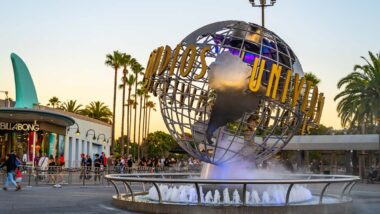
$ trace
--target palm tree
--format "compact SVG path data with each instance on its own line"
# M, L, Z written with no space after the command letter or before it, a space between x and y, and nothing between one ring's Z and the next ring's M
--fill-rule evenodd
M81 109L82 105L80 104L78 105L76 104L77 100L69 100L65 102L62 105L62 110L69 112L80 114L82 110Z
M113 116L111 111L108 106L107 106L102 102L98 101L94 101L87 105L83 111L83 114L91 118L93 118L107 123L111 123L112 122L111 118L114 118L111 116Z
M114 149L115 133L115 115L116 101L116 97L117 77L117 73L120 66L121 54L119 51L114 51L113 54L107 54L106 57L105 65L113 68L114 70L114 86L113 103L112 120L111 147L111 151L115 150Z
M377 123L379 136L379 146L380 144L380 53L375 55L371 52L369 52L370 59L362 58L366 63L365 65L354 65L354 71L339 81L337 85L339 90L344 86L344 90L337 95L334 100L340 99L337 109L343 125L350 124L350 127L357 127L362 126L362 132L365 132L364 128L368 125Z
M146 107L148 110L148 115L147 130L147 134L149 134L150 123L151 111L152 110L156 111L155 105L156 105L153 101L149 101L146 103Z
M136 94L140 97L140 101L139 114L139 119L138 136L138 160L140 160L141 145L142 143L140 141L141 137L140 139L141 133L141 128L142 120L141 120L143 104L143 97L146 93L144 89L142 88L140 89L138 89Z
M128 95L127 102L128 100L127 107L127 131L128 139L129 139L127 143L127 155L129 155L129 149L130 139L130 135L131 131L130 130L131 126L130 121L130 112L131 108L129 108L133 105L130 105L131 101L131 93L132 87L134 84L136 80L134 75L130 74L128 78L127 76L126 83L127 87L128 85Z
M141 106L139 107L143 109L142 130L142 141L145 141L147 136L146 129L147 131L147 113L146 102L147 104L149 97L150 99L150 96L147 91L144 91L142 104L140 105ZM141 120L140 121L141 123Z
M314 86L318 85L321 81L314 73L310 72L306 72L304 75L304 76L306 80L307 81L311 81L313 86Z
M51 108L55 108L59 107L59 106L61 102L58 97L54 96L53 97L49 99L49 103L46 105L51 106L53 107Z
M124 155L124 132L124 123L125 105L125 90L126 80L126 76L128 73L128 67L130 64L131 60L131 56L125 53L122 53L120 60L120 66L124 67L123 68L123 73L122 82L119 86L119 89L122 89L122 114L121 133L121 146L122 150L121 151L121 155Z
M138 88L137 88L139 84L141 84L142 83L138 81L139 77L139 75L143 75L143 72L142 72L144 69L141 64L140 65L137 61L136 63L134 63L132 67L132 71L134 72L136 80L135 79L135 84L134 93L135 91L134 98L135 102L134 109L135 114L134 115L134 127L133 138L135 143L136 141L136 137L137 115L137 107L136 109L137 102ZM139 151L136 153L138 153L137 157L139 161ZM139 145L141 144L138 144L138 151L139 149ZM136 142L139 143L139 142L140 141ZM140 102L141 104L141 101Z

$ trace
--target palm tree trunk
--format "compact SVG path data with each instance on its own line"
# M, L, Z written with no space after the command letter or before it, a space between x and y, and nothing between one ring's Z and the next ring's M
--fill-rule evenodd
M139 116L139 121L138 136L138 160L140 160L140 153L141 151L140 152L141 148L140 147L142 143L140 142L141 130L141 123L142 107L142 96L144 95L141 95L140 98Z
M134 127L133 138L135 143L139 143L136 140L136 127L137 123L136 125L137 119L136 121L137 117L137 107L135 104L134 106L136 106L134 109ZM138 73L136 73L135 89L134 93L135 95L135 102L137 102L137 89L138 77ZM139 154L137 154L137 159L139 162ZM138 145L137 146L137 153L139 152Z
M147 104L146 106L147 100L145 104L145 110L144 108L145 112L145 116L146 114L145 121L145 125L146 123L145 128L145 138L147 138L148 134L147 129L148 131L148 109Z
M115 68L114 83L114 92L113 103L112 126L111 134L112 136L111 141L111 145L110 152L113 153L114 151L115 134L115 116L116 100L116 94L117 78L117 68Z
M124 155L124 123L125 107L125 84L126 72L123 76L123 87L122 104L122 115L121 132L121 155Z
M150 122L151 112L151 108L149 108L148 113L148 123L147 130L147 134L149 134Z
M130 104L132 105L128 108L130 108L129 117L129 122L128 120L129 126L129 132L128 134L130 143L133 143L132 139L131 135L132 137L132 122L131 124L132 120L132 115L133 107L133 103L131 102ZM133 149L132 152L129 153L132 153L134 155L133 151L134 151ZM132 145L131 146L132 148Z
M127 157L128 157L130 153L129 149L130 143L130 133L129 118L130 107L129 103L130 97L131 87L128 88L128 93L127 108Z
M146 125L145 121L146 115L145 111L146 105L145 107L146 99L144 95L142 96L144 96L143 101L143 107L142 105L143 111L143 118L142 123L143 121L142 131L141 136L142 134L142 144L144 143L146 139L145 138L145 131ZM142 153L143 155L143 150Z

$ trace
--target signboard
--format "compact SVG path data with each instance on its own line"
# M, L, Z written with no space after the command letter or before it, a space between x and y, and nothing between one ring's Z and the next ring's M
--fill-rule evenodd
M36 123L38 122L30 123L14 123L4 122L0 122L0 130L17 131L39 131L40 129L40 125Z

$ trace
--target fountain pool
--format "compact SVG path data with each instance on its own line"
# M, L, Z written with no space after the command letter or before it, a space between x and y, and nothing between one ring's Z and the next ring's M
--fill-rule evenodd
M359 179L357 176L335 175L293 174L292 175L280 176L276 179L202 179L198 173L167 173L159 174L150 173L146 174L116 174L106 175L106 179L114 186L117 194L113 196L113 204L120 208L124 208L131 211L157 213L220 213L222 208L223 213L250 213L254 212L267 213L279 212L284 213L332 213L336 212L343 213L350 213L351 201L350 193L352 188Z

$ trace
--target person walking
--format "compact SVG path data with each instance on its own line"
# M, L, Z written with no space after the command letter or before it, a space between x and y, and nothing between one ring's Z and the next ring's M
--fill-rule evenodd
M92 168L92 160L89 154L87 154L86 165L86 173L85 177L86 179L90 179L91 177L90 172L91 174Z
M87 177L85 175L85 167L87 167L87 161L86 156L83 152L81 155L81 170L80 179Z
M38 165L39 169L38 170L42 173L40 174L41 180L47 179L46 178L47 173L46 175L46 173L48 170L49 159L48 158L46 154L47 153L43 153L41 157L39 159Z
M104 152L102 152L100 157L101 163L105 168L107 165L107 158Z
M98 179L100 183L100 168L102 163L100 157L99 159L99 154L95 154L94 165L94 181L96 182Z
M55 159L51 154L48 160L48 173L49 177L48 179L48 183L53 182L51 183L55 183L56 179L56 177L55 177L57 173L56 166L57 168L56 164Z
M4 188L3 186L3 190L7 191L8 189L9 184L11 183L16 187L16 191L20 190L21 188L15 181L13 176L17 167L16 164L16 155L12 153L7 155L8 159L2 164L1 163L0 168L3 168L5 165L7 169L7 178Z

